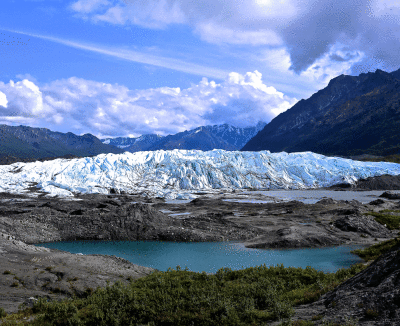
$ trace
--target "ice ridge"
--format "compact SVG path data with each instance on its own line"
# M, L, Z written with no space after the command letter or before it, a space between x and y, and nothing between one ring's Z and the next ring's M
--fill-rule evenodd
M44 192L51 196L72 196L76 193L108 193L112 187L118 192L139 193L150 196L157 196L169 199L178 198L194 198L193 193L200 191L230 190L251 188L256 189L306 189L322 187L344 182L353 183L359 179L386 174L400 175L400 164L381 162L364 162L334 157L329 157L309 152L289 153L272 153L268 151L250 152L215 150L205 152L197 150L176 150L166 151L165 150L118 154L102 154L92 157L73 159L58 159L44 162L18 163L0 166L0 191L14 193L30 193L34 190Z

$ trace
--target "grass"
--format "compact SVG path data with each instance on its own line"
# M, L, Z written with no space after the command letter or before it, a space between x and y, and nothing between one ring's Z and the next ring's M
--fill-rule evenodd
M178 265L176 270L170 269L166 272L157 271L143 278L124 284L120 282L95 290L90 289L85 297L49 302L43 299L38 300L29 312L37 318L27 324L40 326L61 325L116 325L175 325L179 326L194 325L238 325L259 325L274 320L282 320L290 318L293 314L293 305L316 301L320 296L363 269L363 265L355 265L348 269L342 269L334 273L324 273L308 267L306 269L280 266L270 267L263 265L236 271L223 267L215 274L198 273L182 270Z
M381 224L386 226L388 229L392 230L399 229L400 227L400 215L391 215L394 214L399 213L399 211L385 210L384 211L378 212L369 212L365 214L369 215L374 216L376 221Z
M374 245L365 249L361 249L350 251L353 253L357 255L366 261L370 261L374 260L380 256L381 255L387 252L394 246L400 243L400 238L396 238L394 239L388 240Z

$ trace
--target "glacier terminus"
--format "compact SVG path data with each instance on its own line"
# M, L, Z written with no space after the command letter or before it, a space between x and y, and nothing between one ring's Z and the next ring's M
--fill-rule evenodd
M121 154L102 154L92 157L69 159L57 159L43 162L19 163L0 166L0 192L35 194L44 193L48 196L72 196L79 193L109 193L111 188L118 193L129 193L169 199L187 199L196 198L196 193L203 191L211 192L230 191L237 189L255 189L259 190L276 189L312 189L329 186L340 183L353 183L360 179L387 174L392 175L400 175L400 164L381 162L364 162L336 157L330 157L310 152L286 153L287 152L272 153L268 151L248 152L217 150L208 151L192 150L160 150L131 153L127 152Z

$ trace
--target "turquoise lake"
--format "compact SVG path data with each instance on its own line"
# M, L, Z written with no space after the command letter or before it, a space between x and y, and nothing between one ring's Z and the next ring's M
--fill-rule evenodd
M73 241L69 242L56 242L39 244L39 246L67 251L72 253L113 255L126 259L135 264L154 268L165 272L170 267L175 269L178 264L182 269L186 267L191 271L213 273L224 266L236 270L265 264L268 266L282 264L286 267L305 267L309 266L325 272L335 272L340 268L344 268L363 261L357 256L350 253L351 250L362 248L362 246L341 246L329 248L277 250L265 249L250 249L237 242L207 242L187 243L152 241Z

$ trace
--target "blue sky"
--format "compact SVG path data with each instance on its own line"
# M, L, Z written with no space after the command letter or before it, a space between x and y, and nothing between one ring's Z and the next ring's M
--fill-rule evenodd
M202 125L227 123L242 127L254 125L260 120L268 122L278 114L327 85L330 79L344 73L356 75L379 68L388 71L397 70L400 65L399 21L400 3L390 0L371 1L341 0L307 1L291 0L246 0L236 1L202 0L196 1L176 0L3 0L0 15L0 124L25 125L78 134L91 133L99 137L136 136L147 133L171 134Z

